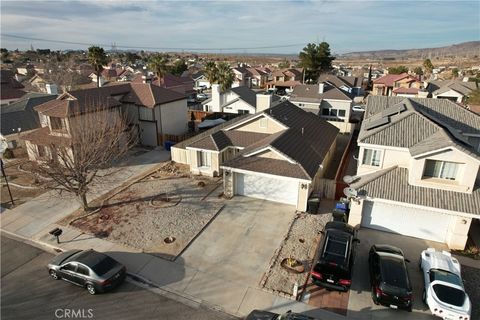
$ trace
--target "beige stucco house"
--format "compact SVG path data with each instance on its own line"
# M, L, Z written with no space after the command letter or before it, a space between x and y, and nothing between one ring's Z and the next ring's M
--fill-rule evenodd
M370 96L368 100L365 116L358 138L359 153L357 175L351 185L361 196L352 201L349 223L355 226L359 226L397 233L418 238L446 243L452 249L464 249L472 219L480 219L480 117L448 100L395 97L378 97Z
M128 83L104 87L78 90L65 93L54 99L34 107L39 116L41 128L32 131L22 137L26 142L30 160L52 156L52 146L58 145L69 146L70 128L71 123L87 112L95 112L100 109L111 111L111 117L115 117L119 111L128 114L129 124L137 128L139 144L153 146L163 145L165 135L181 135L187 131L188 116L186 98L183 94L151 84L138 84Z
M235 195L242 195L294 205L298 211L306 211L307 201L333 156L338 129L324 120L286 101L273 103L272 107L258 113L237 118L212 129L200 135L172 147L172 161L189 164L191 173L213 176L223 175L225 195L231 197Z

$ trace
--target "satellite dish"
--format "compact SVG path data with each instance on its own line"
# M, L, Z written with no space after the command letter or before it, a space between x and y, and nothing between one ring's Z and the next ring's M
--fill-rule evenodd
M357 197L358 193L356 189L349 187L345 188L343 190L344 195L348 197L349 198L353 197Z
M363 189L357 192L357 196L362 199L366 199L367 195L367 191Z

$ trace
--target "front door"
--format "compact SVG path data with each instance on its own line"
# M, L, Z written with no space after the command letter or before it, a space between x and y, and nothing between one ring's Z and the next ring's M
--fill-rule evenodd
M157 138L157 129L156 122L154 121L141 121L139 122L140 132L140 142L142 145L151 146L156 146L158 145Z

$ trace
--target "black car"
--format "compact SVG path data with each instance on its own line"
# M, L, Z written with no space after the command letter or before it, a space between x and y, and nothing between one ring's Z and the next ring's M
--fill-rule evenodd
M325 225L323 241L320 247L317 260L311 272L311 275L313 283L331 290L348 291L351 284L352 269L354 260L356 244L360 241L356 237L356 230L351 226L343 222L334 221L329 222Z
M86 288L91 295L96 294L98 292L104 292L115 287L125 279L126 275L126 268L121 264L112 258L102 253L97 252L93 250L71 250L56 256L48 266L49 275L55 280L62 279L72 283Z
M372 246L369 253L369 268L373 302L378 305L379 304L396 309L400 308L412 312L413 298L412 289L407 269L406 262L409 262L404 257L402 250L393 246L387 245L377 245Z
M315 320L315 319L302 314L294 313L290 311L287 311L287 312L283 314L279 314L267 311L259 310L254 310L244 319L249 320Z

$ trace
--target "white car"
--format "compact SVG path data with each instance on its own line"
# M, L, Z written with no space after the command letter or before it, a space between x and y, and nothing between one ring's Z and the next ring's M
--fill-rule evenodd
M469 298L464 289L463 283L460 270L460 264L456 258L452 257L450 253L446 251L437 251L433 248L429 248L421 252L419 267L423 271L425 286L422 299L428 306L433 315L440 317L446 320L470 320L471 310L471 303Z
M208 96L206 94L202 93L198 93L196 96L196 98L200 100L204 100L208 99Z
M361 105L355 105L353 106L352 107L352 111L357 112L363 112L361 113L365 112L365 106Z

